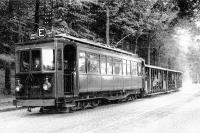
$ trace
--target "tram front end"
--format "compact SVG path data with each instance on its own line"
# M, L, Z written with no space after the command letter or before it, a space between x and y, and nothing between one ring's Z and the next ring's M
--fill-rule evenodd
M55 49L52 45L52 47L46 47L40 46L36 47L35 45L31 45L29 46L17 47L16 50L16 82L15 86L16 86L15 90L16 100L13 101L13 104L17 106L29 107L45 107L49 106L50 107L55 106L56 100L56 78L55 53Z

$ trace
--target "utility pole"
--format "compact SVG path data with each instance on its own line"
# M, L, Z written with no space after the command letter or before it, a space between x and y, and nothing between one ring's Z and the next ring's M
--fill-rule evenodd
M109 19L109 9L107 4L106 9L106 44L109 45L110 45L109 32L109 22L110 24Z

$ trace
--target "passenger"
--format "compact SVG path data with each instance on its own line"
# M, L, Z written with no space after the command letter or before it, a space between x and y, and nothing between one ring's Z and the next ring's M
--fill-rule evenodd
M154 87L158 85L158 81L157 77L154 77L153 84Z
M69 68L69 64L68 60L65 60L64 63L64 70L68 70Z

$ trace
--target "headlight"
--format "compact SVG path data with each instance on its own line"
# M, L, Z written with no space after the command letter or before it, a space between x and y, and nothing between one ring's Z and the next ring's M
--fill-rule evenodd
M19 92L21 88L18 86L17 85L15 89L17 93L18 92Z
M48 89L48 85L47 84L43 84L43 88L46 92Z
M51 84L48 80L48 77L47 79L46 77L45 82L43 85L43 89L46 91L47 91L51 88Z

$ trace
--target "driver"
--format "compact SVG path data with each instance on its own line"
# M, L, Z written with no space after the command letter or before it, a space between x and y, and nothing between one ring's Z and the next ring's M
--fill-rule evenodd
M34 61L33 69L37 71L39 71L41 68L40 62L39 58L36 58Z

